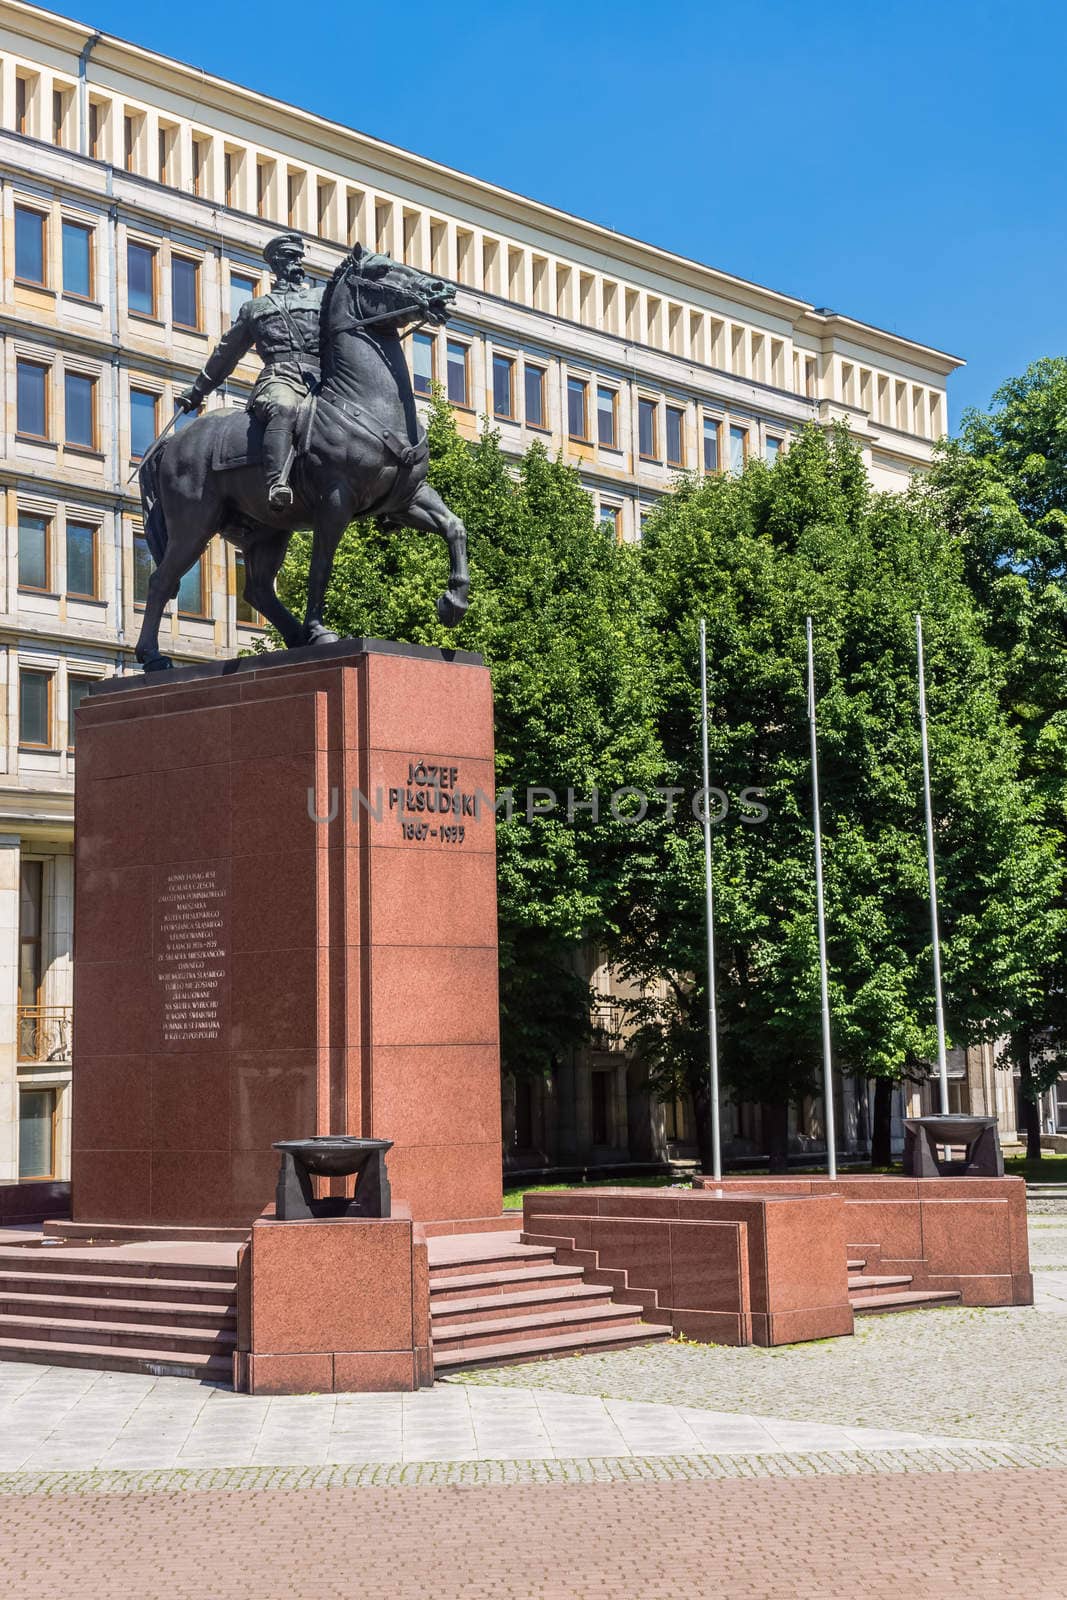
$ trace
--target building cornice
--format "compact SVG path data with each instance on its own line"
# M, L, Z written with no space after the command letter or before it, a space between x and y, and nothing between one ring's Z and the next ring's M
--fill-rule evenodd
M762 286L451 168L367 134L47 10L16 0L0 0L0 24L38 44L46 42L77 55L95 37L91 67L124 74L146 85L145 100L155 102L161 88L227 115L236 115L273 133L315 145L327 157L326 166L340 154L353 162L368 165L402 182L426 188L519 226L553 233L565 245L587 249L602 268L605 255L625 268L663 278L703 296L722 297L770 317L778 318L817 338L853 330L868 344L893 357L916 358L945 376L964 364L960 358L897 334L819 309L802 299Z

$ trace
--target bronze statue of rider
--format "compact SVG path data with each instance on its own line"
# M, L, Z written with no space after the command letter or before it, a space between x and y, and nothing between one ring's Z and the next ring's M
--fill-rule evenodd
M262 450L270 506L280 512L292 508L293 494L288 481L294 450L294 432L300 404L319 382L319 315L324 289L307 284L303 263L305 245L299 234L290 231L271 238L262 252L275 278L270 293L247 300L188 391L178 397L178 405L187 412L199 409L207 395L227 379L241 359L254 348L264 365L248 403L248 410L264 423Z

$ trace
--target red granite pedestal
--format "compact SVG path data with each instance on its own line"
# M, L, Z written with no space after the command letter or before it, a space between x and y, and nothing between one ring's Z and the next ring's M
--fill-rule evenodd
M335 645L105 683L78 711L74 1024L73 1213L76 1221L188 1224L251 1223L272 1200L279 1161L271 1142L318 1132L389 1138L392 1192L420 1220L500 1215L501 1183L495 864L492 701L488 672L475 656L352 639Z

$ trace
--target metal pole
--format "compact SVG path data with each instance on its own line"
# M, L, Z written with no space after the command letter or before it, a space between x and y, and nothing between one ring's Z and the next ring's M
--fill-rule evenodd
M704 800L703 829L704 839L708 1017L710 1068L710 1096L713 1178L722 1178L717 1019L714 934L714 904L711 839L706 632L706 621L702 618L700 624L701 726Z
M918 669L919 714L922 755L927 858L931 923L938 1069L940 1085L940 1108L942 1116L949 1113L949 1097L940 953L940 947L928 741L923 638L921 616L918 612L915 617Z
M816 728L812 618L808 615L806 623L808 687L808 707L812 785L818 937L820 972L821 1012L825 1127L826 1131L828 1176L832 1179L837 1177L834 1096L825 922L821 828Z

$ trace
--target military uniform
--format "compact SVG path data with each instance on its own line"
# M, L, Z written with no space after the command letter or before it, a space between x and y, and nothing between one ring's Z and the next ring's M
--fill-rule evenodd
M254 349L264 366L249 401L248 409L264 422L263 457L271 503L277 507L292 504L288 483L288 466L299 405L319 382L319 317L324 290L301 282L278 282L269 294L244 301L235 318L181 403L188 409L198 409L205 397L227 379L242 358ZM279 245L303 249L298 235L283 235L266 246L264 255L273 268Z

